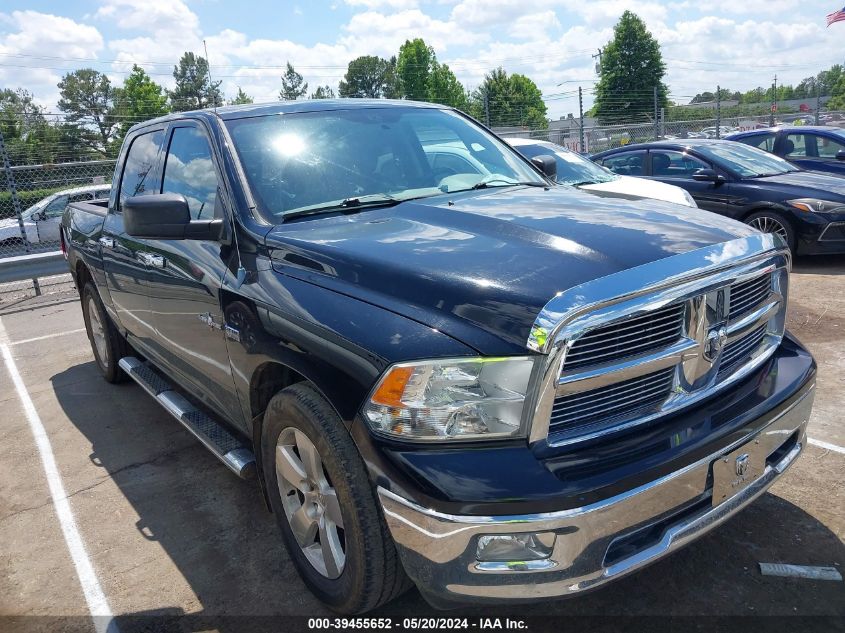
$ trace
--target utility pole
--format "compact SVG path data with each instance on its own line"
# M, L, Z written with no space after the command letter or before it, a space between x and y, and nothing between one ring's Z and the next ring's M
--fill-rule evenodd
M719 139L720 137L721 115L720 98L720 86L717 85L716 98L716 138Z
M772 90L772 100L770 116L770 125L774 127L775 121L775 114L777 110L777 76L775 75L773 79Z
M654 132L654 140L658 140L659 136L658 104L658 88L656 84L653 88L653 110Z
M579 85L578 91L579 111L579 151L582 153L586 152L585 142L584 127L584 117L583 106L582 93L582 89Z

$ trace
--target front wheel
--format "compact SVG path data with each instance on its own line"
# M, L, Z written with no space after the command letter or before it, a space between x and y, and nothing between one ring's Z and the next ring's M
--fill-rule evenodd
M115 383L121 382L126 376L119 366L118 361L127 354L127 344L106 313L94 284L89 280L84 286L81 295L82 308L85 327L99 371L108 382Z
M317 597L335 611L348 614L365 612L391 600L410 586L378 506L375 495L359 453L341 420L322 396L310 384L298 383L279 392L271 401L265 414L262 432L262 464L269 497L289 555L307 586Z
M774 233L783 238L790 250L795 253L795 238L791 223L778 213L770 211L764 211L751 214L745 219L745 223L763 233Z

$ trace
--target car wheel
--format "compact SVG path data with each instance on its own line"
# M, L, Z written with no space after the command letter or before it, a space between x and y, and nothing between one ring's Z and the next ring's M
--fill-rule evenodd
M81 294L82 308L85 327L96 363L105 380L111 383L119 383L127 377L118 365L118 361L128 353L128 345L123 337L119 333L105 311L96 288L93 283L89 281L85 285Z
M751 214L745 219L745 223L764 233L774 233L782 237L790 249L794 254L795 248L795 241L794 232L789 221L779 214L774 212L765 211Z
M271 401L265 413L262 434L262 463L271 506L281 529L287 550L305 583L316 596L336 612L351 614L368 611L396 597L410 586L382 516L362 459L341 420L322 396L308 383L298 383L279 392Z

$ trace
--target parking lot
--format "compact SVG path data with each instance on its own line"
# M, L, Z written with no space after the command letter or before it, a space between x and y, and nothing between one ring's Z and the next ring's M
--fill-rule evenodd
M6 363L0 365L0 616L27 616L0 620L0 629L74 630L87 627L91 596L101 595L100 613L117 615L121 630L131 628L132 616L203 616L191 630L245 631L244 621L235 616L331 615L307 590L288 560L274 523L252 484L238 480L135 384L108 385L96 374L75 291L66 286L35 301L16 298L0 301L0 342L8 351ZM845 573L845 426L845 257L797 261L792 279L788 327L813 351L819 364L818 390L809 432L811 444L786 477L743 513L676 555L592 594L535 607L469 608L451 613L497 616L534 613L590 616L595 615L798 616L792 631L817 624L830 631L845 621L845 582L761 576L758 562L835 566ZM79 573L79 552L66 544L67 516L52 500L50 489L59 477L91 574ZM400 617L436 614L414 589L375 615ZM32 432L33 414L43 426L55 457L56 473L45 472L43 449ZM72 616L62 622L30 616ZM8 359L21 377L16 386ZM830 616L835 620L814 620L808 616Z

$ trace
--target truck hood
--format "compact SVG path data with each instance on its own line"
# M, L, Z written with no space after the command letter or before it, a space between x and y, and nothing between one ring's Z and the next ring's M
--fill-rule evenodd
M276 270L381 306L436 328L488 355L524 352L530 329L540 310L554 295L573 286L629 268L753 233L747 226L705 211L652 200L638 201L562 187L542 188L512 187L408 201L391 208L365 210L356 214L307 217L274 227L265 237Z

